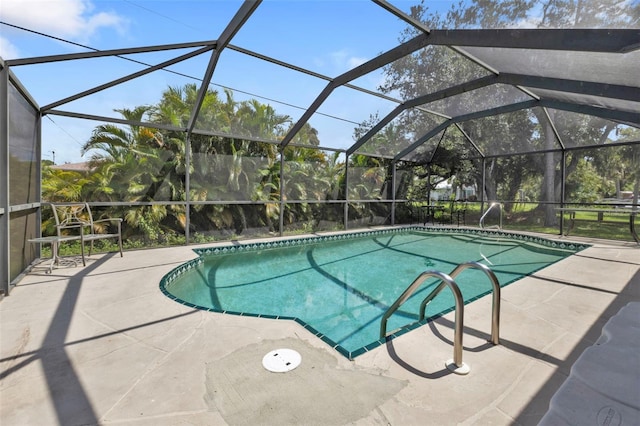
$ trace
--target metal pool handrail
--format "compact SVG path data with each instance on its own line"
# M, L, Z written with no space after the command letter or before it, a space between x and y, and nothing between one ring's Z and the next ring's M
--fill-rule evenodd
M496 205L500 207L500 217L499 222L498 229L502 229L502 221L503 211L502 204L497 202L493 202L495 203L491 203L489 207L481 217L479 221L479 226L480 228L484 228L484 220L487 215L493 208Z
M428 277L434 277L439 278L442 282L439 287L449 286L454 296L455 302L454 348L454 355L451 368L446 366L458 374L468 374L469 368L462 361L462 336L464 311L464 305L462 295L458 286L450 276L442 272L433 270L429 270L421 273L393 304L382 317L380 331L380 339L385 338L387 334L386 329L388 319L415 291Z
M482 270L487 275L492 285L492 306L491 337L490 342L495 345L499 345L499 334L501 291L498 279L491 269L487 266L478 262L472 261L460 264L449 274L450 277L455 278L463 271L470 268ZM440 293L446 284L443 282L430 293L423 301L420 306L420 315L419 320L422 321L425 317L426 306Z
M385 338L388 318L403 304L428 277L440 278L441 282L423 301L420 306L420 321L424 320L425 316L426 306L447 286L451 289L455 300L454 347L454 358L446 362L447 368L457 374L466 374L471 370L462 360L462 335L464 316L464 305L461 291L452 277L455 277L464 270L471 268L478 269L484 272L490 280L492 285L492 322L490 342L495 345L499 344L500 300L500 287L498 279L491 269L485 265L478 262L471 261L460 264L448 275L439 271L431 270L421 273L384 314L381 321L380 332L380 339Z

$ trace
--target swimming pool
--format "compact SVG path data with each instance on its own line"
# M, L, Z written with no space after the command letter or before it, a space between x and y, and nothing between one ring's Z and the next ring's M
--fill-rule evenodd
M385 342L379 336L381 318L398 297L418 275L428 269L450 273L459 263L477 261L491 267L502 287L581 250L588 246L496 231L465 229L410 227L403 228L213 247L195 250L199 257L174 269L161 280L160 287L164 294L182 304L201 309L232 314L295 320L347 357L351 359ZM426 320L418 322L419 304L439 282L431 278L388 320L388 330L396 330L390 337L395 337L451 310L455 303L450 291L443 291L429 305ZM491 292L491 284L480 270L466 270L456 278L466 304Z

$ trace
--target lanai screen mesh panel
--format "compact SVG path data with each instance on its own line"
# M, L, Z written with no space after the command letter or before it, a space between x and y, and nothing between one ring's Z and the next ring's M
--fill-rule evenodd
M257 199L257 191L263 180L266 172L277 163L275 146L270 144L253 142L245 140L201 137L198 141L194 141L193 146L192 170L190 175L191 201L248 201Z
M377 116L385 115L397 106L397 103L376 96L350 87L337 87L309 120L303 130L293 138L292 142L305 145L311 145L312 140L307 136L308 126L313 127L317 132L317 141L323 146L345 150L351 147L361 133L377 122Z
M533 152L538 150L561 149L552 128L539 124L547 122L542 108L533 109L526 109L494 116L481 118L460 123L460 126L480 150L483 156L512 155Z
M266 237L273 236L269 233L278 228L278 214L279 204L253 203L218 203L214 204L196 204L189 209L190 230L193 240L209 241L213 239L217 240L234 239L241 235L249 235L257 237Z
M371 121L375 122L376 117L386 115L398 106L399 102L395 102L365 91L359 90L358 86L342 86L333 90L331 94L323 103L319 111L334 116L347 120L358 125L358 126Z
M565 147L569 148L595 146L607 143L607 136L611 130L617 127L619 123L593 116L565 111L548 109L549 114Z
M389 182L387 178L388 168L383 165L376 166L365 159L364 164L351 166L348 171L348 198L351 200L371 200L390 199L391 192L388 187Z
M211 49L196 55L200 48L176 49L159 52L133 54L119 57L113 56L33 65L38 68L45 67L42 71L47 75L55 75L78 76L70 79L70 87L53 88L52 92L57 94L60 90L65 92L55 99L41 104L41 108L68 111L78 111L82 113L119 119L135 119L122 115L122 110L134 110L140 106L157 104L170 88L182 88L188 85L197 86L200 76L206 68ZM153 66L180 59L177 63L153 70Z
M436 149L441 142L444 136L448 129L448 128L439 132L432 137L426 140L420 145L401 158L401 160L414 162L422 165L427 164L430 162Z
M40 176L39 171L38 123L39 119L37 111L24 97L13 83L9 81L7 103L9 108L7 133L9 137L7 150L9 171L3 176L8 176L7 188L8 192L8 207L17 206L38 202L40 185L37 180ZM8 248L9 270L8 274L11 280L17 277L36 257L35 245L30 244L27 240L38 236L37 227L38 216L36 210L25 210L16 213L2 212L7 215L10 244ZM6 295L8 291L7 283L1 283L0 288Z
M365 154L393 156L407 148L434 128L446 121L446 118L434 114L421 108L411 108L403 111L361 146L356 152Z
M478 47L463 47L464 50L502 72L579 81L606 82L634 87L638 87L640 83L635 73L640 67L640 52L616 53L590 52L559 50L514 49Z
M538 153L520 155L513 155L506 157L496 157L487 159L485 166L485 183L487 187L487 194L488 200L500 200L528 202L556 203L560 202L560 191L556 187L557 179L560 179L561 161L562 157L560 152ZM532 187L523 183L531 181L544 181L546 177L550 179L550 187L555 189L550 193L543 193L536 187ZM545 177L545 167L550 167L553 173ZM512 173L512 170L518 170L518 173Z
M470 139L462 132L458 126L451 125L443 132L429 141L432 148L428 152L430 162L436 165L450 170L458 166L461 160L478 157L479 154L478 149ZM415 153L420 153L426 144L416 149Z
M17 205L37 202L39 197L37 180L39 175L38 170L38 119L37 111L32 107L12 83L8 85L9 98L8 102L10 111L8 132L10 136L8 149L10 170L9 179L9 205Z
M220 56L209 90L216 92L221 107L218 115L206 116L209 109L203 108L196 122L196 129L279 142L293 124L297 121L314 98L326 86L326 81L299 71L291 69L227 48ZM243 83L241 87L236 86L239 78Z
M290 143L310 147L320 146L324 148L344 149L353 143L354 131L359 124L350 120L316 111L310 118L294 136Z
M467 92L441 100L421 105L430 110L452 117L455 117L506 105L531 100L532 98L521 90L512 86L501 84L497 84Z
M548 99L556 101L564 102L568 104L577 104L602 108L609 110L618 110L636 113L640 110L640 101L627 100L608 97L590 95L554 90L550 90L537 88L525 87L528 90L543 99ZM637 120L640 121L640 116Z
M387 76L394 76L395 80L393 85L381 85L386 90L394 89L401 97L405 101L435 93L461 83L490 75L490 71L473 62L446 46L430 45L399 59L384 67Z
M319 201L338 200L339 190L338 182L343 174L343 169L336 158L335 161L324 161L333 154L315 150L307 150L300 148L288 147L285 151L285 162L283 171L284 177L284 199L288 201Z

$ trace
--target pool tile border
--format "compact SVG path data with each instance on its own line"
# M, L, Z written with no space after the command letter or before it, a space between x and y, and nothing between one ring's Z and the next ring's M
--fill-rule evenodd
M296 317L258 314L224 310L197 305L181 299L170 293L167 288L179 277L189 271L203 264L206 257L278 248L299 246L308 244L344 240L410 231L426 231L432 233L453 233L466 235L508 238L518 241L528 242L555 249L567 250L576 253L592 246L581 243L557 241L540 237L514 233L501 230L494 230L467 228L410 226L388 229L350 232L341 234L322 235L260 242L234 243L214 247L200 248L193 249L199 256L173 269L162 278L159 285L161 292L170 299L185 306L196 309L224 314L280 320L291 320L296 322L326 343L342 355L351 360L389 341L453 311L453 308L419 321L404 326L392 332L387 336L353 351L348 351L301 319ZM489 291L468 300L466 304L485 296ZM512 282L502 284L503 287Z

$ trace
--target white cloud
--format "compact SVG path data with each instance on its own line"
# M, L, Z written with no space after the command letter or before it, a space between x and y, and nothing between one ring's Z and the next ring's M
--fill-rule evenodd
M367 61L367 59L351 55L347 50L343 49L338 51L331 52L330 55L331 61L335 68L341 72L344 72L353 68Z
M347 62L348 63L350 68L354 68L366 62L367 60L366 58L356 57L350 57Z
M13 45L10 41L0 36L0 57L5 60L10 59L14 59L18 57L18 51L17 47Z
M113 28L121 32L126 24L125 19L112 12L96 12L92 3L88 0L2 0L2 7L0 7L0 16L3 21L59 37L86 40L101 28Z

